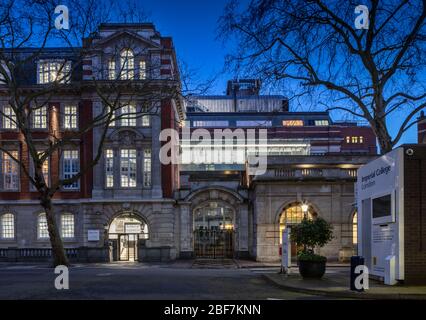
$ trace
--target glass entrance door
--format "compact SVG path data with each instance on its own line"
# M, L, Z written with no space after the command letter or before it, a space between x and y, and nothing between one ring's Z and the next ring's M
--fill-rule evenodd
M122 261L129 261L133 262L138 260L137 254L138 252L137 248L138 238L138 234L126 234L122 235L119 235L119 260Z
M129 261L129 245L128 247L129 241L129 235L120 235L119 238L119 260L122 261Z

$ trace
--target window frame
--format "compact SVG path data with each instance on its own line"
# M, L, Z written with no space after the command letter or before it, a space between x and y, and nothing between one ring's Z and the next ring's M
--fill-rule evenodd
M75 239L75 215L72 213L65 212L67 213L62 213L60 217L60 234L62 239L67 240L71 240ZM64 233L64 217L72 217L72 223L71 227L72 231L72 236L65 236Z
M52 83L57 82L62 84L66 84L70 82L71 78L71 65L72 61L63 59L39 59L37 62L37 84L43 85ZM54 72L57 72L56 78L52 77ZM61 74L60 81L58 81L59 74Z
M6 212L2 214L0 214L0 240L5 241L12 241L16 240L16 221L15 214L11 212ZM12 233L12 237L5 237L5 224L4 220L6 216L11 216L12 218L11 228L9 224L8 232L9 230L9 233L11 229Z
M65 149L67 150L63 150L62 157L62 166L61 175L62 179L68 179L64 176L66 175L75 175L79 173L80 169L80 150L78 149ZM62 187L63 191L71 191L71 192L80 190L80 179L79 179L72 185L63 185ZM77 163L77 171L75 171L65 172L65 165L67 161L71 161L69 165L70 168L72 168L72 161L74 160L76 159ZM77 154L77 158L72 158L74 157L68 158L66 158L66 153L70 152L71 156L75 151Z
M0 162L1 184L1 188L0 188L2 192L20 192L20 169L19 164L14 161L6 152L0 151ZM16 182L16 188L6 188L6 176L9 176L10 181L15 180ZM20 156L19 149L8 150L9 154L10 153L19 160ZM11 168L16 168L16 175L12 172L6 172L5 168L7 164L11 166Z
M37 240L39 240L44 241L49 240L49 234L48 229L47 216L45 212L44 212L37 214ZM44 233L45 231L47 236L44 236ZM43 223L43 228L41 227L42 225L41 223ZM43 232L43 237L42 234L42 230ZM45 228L44 226L45 223Z
M127 104L120 107L120 127L125 127L132 128L137 127L137 109L136 105L132 104ZM122 110L127 109L127 112ZM130 109L134 109L131 112ZM123 114L128 114L124 116L123 115ZM133 117L132 113L133 114L135 115Z
M152 148L145 148L143 151L143 187L146 188L152 188ZM147 172L147 167L149 167L149 169ZM149 159L147 156L149 153ZM149 181L149 183L146 182Z
M31 124L32 129L41 130L47 130L48 128L49 119L48 112L48 108L45 104L44 106L40 106L35 109L32 109ZM36 121L37 117L39 122L40 120L40 126L36 126ZM43 124L46 126L42 126Z
M106 148L104 151L104 178L105 182L104 185L106 189L110 189L114 188L115 184L114 169L114 149L110 148ZM108 177L112 178L111 179L110 181L112 182L109 186L108 182Z
M4 130L12 131L17 129L17 118L15 113L10 105L5 105L1 108L3 109L2 112L3 112L1 122L1 128ZM9 127L5 127L6 123L10 124L9 125ZM9 112L5 111L7 110L11 111Z
M138 152L137 149L131 148L126 148L124 149L120 149L120 184L120 188L125 189L133 189L137 188L138 184L137 177L137 165L138 155L137 157ZM132 173L135 173L134 174L134 185L130 185L130 181L132 181L131 177ZM133 172L132 171L132 166L131 168L132 161L130 160L134 160L134 172ZM128 184L123 184L123 177L126 177L127 183ZM123 165L123 161L127 161L127 165L125 168ZM127 156L123 156L123 152L124 152L127 151ZM131 156L131 154L134 150L134 157ZM127 170L122 170L125 169Z
M63 129L67 131L75 131L79 129L79 109L78 105L74 104L65 104L63 107L62 126ZM67 113L67 108L75 108L75 114L71 113ZM74 121L73 122L73 118L75 121L75 126L73 127L72 125ZM72 124L68 127L66 123L70 123ZM69 117L70 121L68 122L67 121L67 117Z
M139 80L146 80L147 78L147 63L145 59L141 59L139 62Z
M135 60L134 51L129 48L125 48L127 49L123 49L120 53L120 80L134 80L135 78Z
M108 72L107 76L108 80L116 80L117 76L116 64L116 60L113 58L112 58L107 61L108 65L107 72Z

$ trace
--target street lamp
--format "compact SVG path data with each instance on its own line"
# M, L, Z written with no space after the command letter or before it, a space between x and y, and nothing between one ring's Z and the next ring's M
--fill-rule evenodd
M303 203L301 206L304 217L305 218L307 218L307 214L309 207L310 206L306 203Z

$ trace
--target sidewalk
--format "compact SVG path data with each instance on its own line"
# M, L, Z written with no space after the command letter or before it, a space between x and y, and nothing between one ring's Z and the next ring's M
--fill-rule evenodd
M261 262L250 260L246 260L234 259L235 263L237 264L238 268L275 268L279 270L281 266L282 265L278 262ZM332 262L327 264L327 266L332 267L349 267L349 263ZM294 260L293 264L296 265L296 263Z
M299 274L297 267L293 267L289 275L284 275L277 273L262 274L264 278L274 284L286 290L317 295L323 295L338 298L365 299L426 299L426 286L404 286L400 285L392 286L387 286L374 280L369 280L369 289L364 292L355 292L349 290L349 268L335 267L328 267L326 273L322 279L313 279L305 280Z

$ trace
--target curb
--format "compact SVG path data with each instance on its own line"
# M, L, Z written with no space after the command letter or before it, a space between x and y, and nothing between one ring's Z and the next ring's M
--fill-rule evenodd
M391 293L387 294L381 294L361 292L360 293L354 292L332 292L324 290L302 288L286 285L279 282L274 279L266 274L262 274L263 279L267 280L270 283L282 289L295 292L309 294L324 296L335 298L346 298L368 300L426 300L426 294L395 294Z

